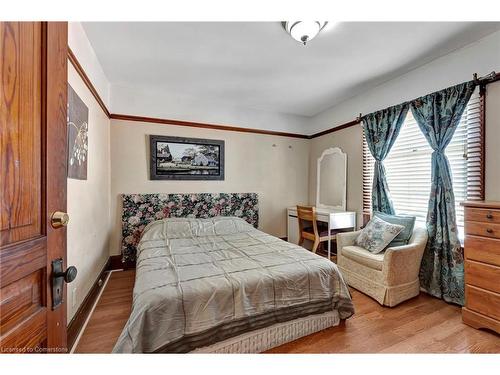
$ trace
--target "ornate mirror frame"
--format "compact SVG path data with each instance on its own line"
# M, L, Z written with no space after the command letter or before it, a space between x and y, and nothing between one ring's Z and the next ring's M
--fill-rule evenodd
M337 147L327 148L329 149L324 150L320 157L318 158L317 163L316 200L316 207L321 208L325 208L343 211L346 211L346 196L347 174L347 154ZM320 200L321 166L322 160L328 155L338 155L343 158L344 162L343 164L344 174L344 180L338 182L343 185L341 185L342 197L342 201L341 205L333 206L321 204Z

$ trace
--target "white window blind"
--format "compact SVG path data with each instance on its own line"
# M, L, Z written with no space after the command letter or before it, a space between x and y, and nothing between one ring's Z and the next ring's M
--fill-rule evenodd
M427 213L431 182L431 156L433 151L420 130L410 110L398 137L384 162L388 184L396 213L416 216L418 223L425 224ZM457 224L463 235L464 215L463 207L459 203L469 199L482 199L482 164L483 160L482 131L480 116L480 97L477 89L471 98L452 139L446 150L451 167L456 206ZM365 212L371 210L371 190L373 178L373 168L374 160L371 155L365 140L363 138L363 206Z

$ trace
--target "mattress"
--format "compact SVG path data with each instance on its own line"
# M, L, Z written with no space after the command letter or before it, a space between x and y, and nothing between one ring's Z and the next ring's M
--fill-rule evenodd
M137 249L136 280L134 288L132 312L114 348L114 352L130 353L153 352L181 353L212 345L230 338L277 324L312 315L335 311L342 320L355 313L347 286L334 263L298 246L281 240L258 230L240 218L228 217L218 217L210 219L166 219L150 223L145 229Z

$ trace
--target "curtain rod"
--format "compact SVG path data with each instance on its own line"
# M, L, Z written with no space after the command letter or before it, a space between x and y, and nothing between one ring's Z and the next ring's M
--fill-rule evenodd
M473 74L473 78L474 82L478 85L484 85L491 82L496 80L497 78L497 73L494 71L492 71L492 72L482 77L478 77L478 74L476 73Z
M473 73L473 81L479 86L494 82L500 79L500 75L494 71L492 71L492 72L484 76L480 77L479 78L477 73ZM361 123L363 117L362 113L359 113L359 116L354 120Z

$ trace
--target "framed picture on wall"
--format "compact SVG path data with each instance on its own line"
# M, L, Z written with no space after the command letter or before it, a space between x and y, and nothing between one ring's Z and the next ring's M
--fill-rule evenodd
M150 135L150 180L224 180L224 140L217 140L164 136Z
M68 178L83 180L87 180L88 143L88 123L89 112L88 108L72 87L68 84L67 122L68 144Z

